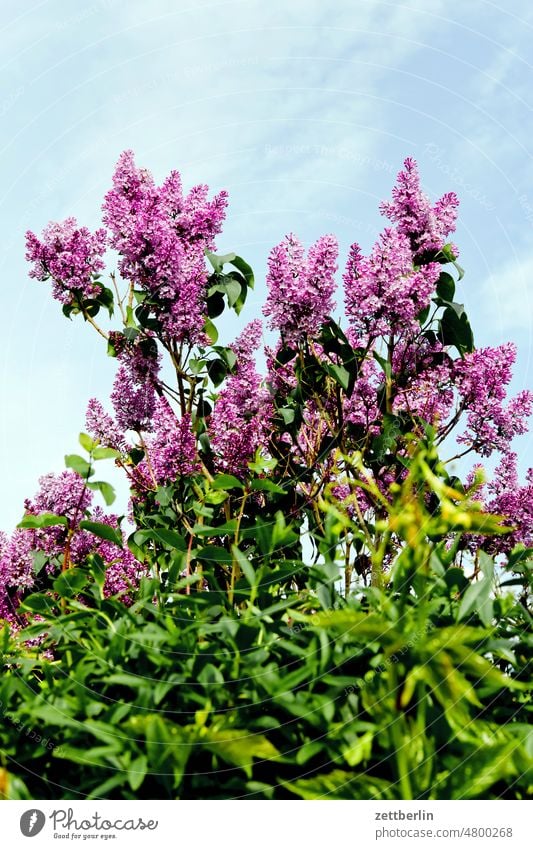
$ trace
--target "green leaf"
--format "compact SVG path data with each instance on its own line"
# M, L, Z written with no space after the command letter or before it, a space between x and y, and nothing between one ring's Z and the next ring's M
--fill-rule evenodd
M124 337L130 342L134 342L135 340L140 334L139 330L130 327L126 327L123 333Z
M33 572L36 576L40 573L48 561L48 556L45 552L41 551L32 551L33 561Z
M88 488L94 491L99 491L102 495L107 506L113 504L116 498L116 494L114 489L112 485L104 481L94 481L87 484Z
M387 379L391 379L391 365L388 360L380 355L375 351L372 352L374 358L381 366Z
M328 364L326 368L328 372L345 391L347 391L349 387L350 383L350 374L348 370L343 366L338 365L334 364Z
M494 559L484 551L480 550L478 553L479 564L484 576L488 581L492 581L494 577L495 569Z
M111 340L108 340L107 347L107 355L114 358L117 357L117 351L115 346Z
M134 317L134 312L131 306L128 305L126 308L126 327L130 328L137 329L137 324Z
M250 289L254 289L254 283L255 283L253 271L251 267L244 259L239 256L234 256L230 263L242 274L245 279L247 285Z
M453 277L446 272L441 272L437 285L436 290L438 297L447 302L452 302L455 294L455 282Z
M205 323L204 330L212 344L216 344L218 337L218 331L213 323L210 318L206 318Z
M459 621L466 618L475 611L485 625L489 625L492 619L493 611L493 605L490 596L492 585L491 580L485 578L470 584L464 595L459 608L458 617Z
M293 407L280 407L277 411L281 416L285 424L288 425L292 423L295 419L296 411Z
M148 769L148 764L147 759L143 754L130 763L128 770L128 781L131 788L134 792L138 790L142 784L146 776Z
M471 352L474 347L474 340L471 327L465 312L458 314L457 304L446 308L439 324L439 338L443 345L447 346L454 345L462 356L465 352Z
M210 379L215 387L221 384L225 378L228 370L225 362L220 358L208 360L207 367L207 371Z
M195 557L200 560L208 562L217 562L223 564L232 564L232 555L224 548L220 546L207 546L196 552Z
M93 453L93 459L95 460L116 459L120 457L121 453L114 449L107 447L99 446L94 448Z
M43 593L35 593L26 597L21 604L21 607L36 613L43 614L49 614L55 612L55 604L51 598Z
M207 298L207 314L211 319L217 317L222 314L225 308L225 301L222 293L218 291L213 291Z
M217 255L207 250L206 249L205 254L208 260L216 273L221 273L223 269L223 265L226 263L232 262L236 257L235 253L229 253L225 255Z
M199 375L205 368L207 364L205 360L201 359L195 359L193 358L189 360L188 364L191 371L195 376Z
M113 543L122 549L123 546L123 541L121 533L116 529L104 523L95 522L87 520L80 521L80 528L89 532L100 538Z
M54 590L62 597L69 597L77 595L82 591L89 581L87 573L80 569L76 568L71 568L62 573L53 583Z
M165 528L157 528L153 529L140 530L134 533L133 537L134 541L137 545L143 545L146 540L153 540L173 549L180 551L186 551L187 547L185 540L178 532Z
M98 441L93 440L88 434L82 432L79 435L79 442L81 446L85 450L90 454L94 450L98 444Z
M64 525L68 525L68 521L66 517L50 513L42 513L36 516L31 514L26 514L17 526L19 528L30 528L34 529Z
M267 478L258 478L252 480L250 484L250 489L254 491L265 491L280 494L286 494L286 490L281 486L277 484L271 480Z
M370 777L359 777L356 771L349 771L334 770L330 772L288 782L281 782L281 786L287 788L296 795L305 800L311 800L326 799L330 800L341 799L395 799L394 788L382 779Z
M247 557L244 555L236 545L232 545L232 552L240 567L242 572L249 584L254 587L256 578L255 571Z
M106 287L102 287L102 289L95 299L96 304L98 304L106 309L107 309L109 316L112 317L114 312L114 295L112 290Z
M250 774L254 758L265 762L279 759L280 755L278 751L265 735L252 734L247 729L225 729L217 730L210 728L203 729L198 742L230 764L240 767Z
M227 347L219 346L215 346L214 349L220 356L221 358L227 365L229 370L232 371L237 363L237 357L235 353L231 348Z
M224 490L237 488L242 490L245 486L235 476L228 474L222 473L217 475L210 484L210 487L216 490L222 489Z
M225 287L226 295L228 300L228 304L231 308L235 305L241 294L241 284L234 279L228 276L225 280Z
M230 535L234 536L237 525L237 519L232 519L229 521L217 526L201 525L198 524L194 526L193 531L194 535L200 537L204 536L211 537L217 537Z
M207 504L217 505L223 503L229 497L229 493L224 490L209 490L204 497L204 502Z
M82 457L75 454L65 455L65 466L72 469L83 478L87 479L93 473L91 465Z

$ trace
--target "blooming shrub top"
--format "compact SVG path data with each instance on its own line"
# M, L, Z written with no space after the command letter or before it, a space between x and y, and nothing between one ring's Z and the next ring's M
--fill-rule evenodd
M348 517L343 562L364 579L372 535L391 493L405 478L415 442L429 438L441 446L455 430L461 454L503 455L494 480L486 486L486 506L512 525L512 532L488 540L479 535L462 538L458 552L485 547L502 554L518 543L533 545L531 471L523 488L517 482L513 437L526 431L533 403L531 391L506 398L516 353L513 344L476 350L469 322L461 304L455 302L457 248L447 240L455 228L459 200L450 192L433 204L421 190L416 163L407 158L389 200L380 206L389 223L366 258L354 242L342 276L346 329L334 319L338 246L334 235L323 236L307 251L295 235L288 235L269 253L265 315L277 341L266 349L267 373L261 377L254 361L262 342L262 322L253 320L230 347L219 346L214 321L227 307L240 314L254 280L250 266L239 256L212 253L226 213L226 192L210 197L206 185L183 192L180 174L174 172L158 187L149 171L137 167L131 150L122 154L103 205L103 228L92 233L73 219L46 227L42 239L27 233L27 254L33 278L49 280L67 318L80 313L105 339L118 367L110 399L113 414L97 398L89 401L83 445L90 457L67 456L68 472L43 478L36 498L26 502L26 517L10 539L2 537L0 563L0 615L16 623L19 599L34 583L96 556L106 572L105 591L129 599L141 575L151 573L170 586L179 574L209 589L221 588L232 595L243 566L231 547L240 544L249 559L262 544L261 523L275 522L284 544L301 552L301 537L281 531L286 516L317 539L325 538L325 503ZM108 484L92 480L95 460L111 457L130 479L130 519L134 527L127 540L119 519L91 506L95 490L110 504L114 496ZM101 278L107 247L119 253L118 273L111 272L112 290ZM119 328L107 332L95 320L102 309L121 315ZM393 531L387 539L387 560L392 563L403 543ZM173 386L164 381L161 366L165 356L175 372ZM460 491L462 483L448 474L448 484Z

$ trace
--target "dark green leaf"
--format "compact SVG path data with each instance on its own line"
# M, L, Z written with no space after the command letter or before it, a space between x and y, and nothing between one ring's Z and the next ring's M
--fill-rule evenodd
M453 277L446 272L441 272L437 285L436 290L438 297L447 302L452 302L455 294L455 282Z
M123 547L123 542L121 533L116 529L106 524L87 520L80 521L80 528L89 532L100 538L111 542L121 548Z
M165 528L156 528L137 531L133 536L135 543L141 546L147 540L153 540L163 544L167 547L181 551L186 551L187 547L185 540L178 532Z
M254 491L265 491L280 494L286 494L286 490L281 486L275 483L271 480L266 478L258 478L251 481L250 485L250 489Z

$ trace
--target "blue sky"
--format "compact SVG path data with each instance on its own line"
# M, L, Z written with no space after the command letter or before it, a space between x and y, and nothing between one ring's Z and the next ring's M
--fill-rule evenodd
M513 388L532 387L533 166L531 140L533 7L524 2L414 0L406 3L369 0L248 0L206 3L198 0L88 0L84 2L3 0L1 21L0 128L3 324L0 378L2 384L0 526L9 531L22 515L24 496L33 495L40 474L63 469L63 455L75 450L89 396L108 397L115 367L89 326L64 320L46 285L28 279L24 253L24 232L73 214L90 227L98 226L101 201L120 151L133 147L139 161L161 178L173 167L181 171L186 186L202 181L231 193L227 224L218 245L220 252L235 250L255 265L258 281L251 312L258 312L264 297L264 270L268 251L287 231L295 231L308 243L327 231L339 235L342 258L354 239L368 249L383 224L377 203L388 194L403 160L409 154L418 159L425 188L432 197L454 189L462 199L457 239L466 273L460 292L472 319L478 345L514 340L520 348ZM517 441L522 467L533 464L531 438Z

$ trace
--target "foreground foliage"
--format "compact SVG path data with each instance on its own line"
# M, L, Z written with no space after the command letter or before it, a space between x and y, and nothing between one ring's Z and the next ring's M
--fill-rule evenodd
M305 567L280 545L275 561L250 563L235 586L238 614L223 591L183 594L187 579L177 583L173 598L162 597L157 579L143 579L137 601L129 608L103 594L104 573L97 559L58 578L53 585L64 611L59 615L47 593L30 594L23 606L43 619L12 637L4 630L3 660L10 672L1 679L0 700L6 720L0 737L9 798L319 798L404 799L525 797L531 789L532 736L528 727L530 704L527 669L531 656L530 619L521 596L504 587L488 554L482 560L483 579L471 584L453 563L455 551L430 538L449 530L458 542L463 528L488 519L459 497L431 515L424 504L433 482L430 449L420 450L383 526L396 526L407 544L386 591L371 586L345 599L337 590L335 556L344 524L325 507L326 536L322 541L324 563L309 570L306 590L287 593L287 578ZM516 572L524 571L532 552L519 547L513 555ZM272 548L278 531L273 523L263 529ZM518 586L525 597L529 588L524 577ZM45 728L48 740L35 742Z

